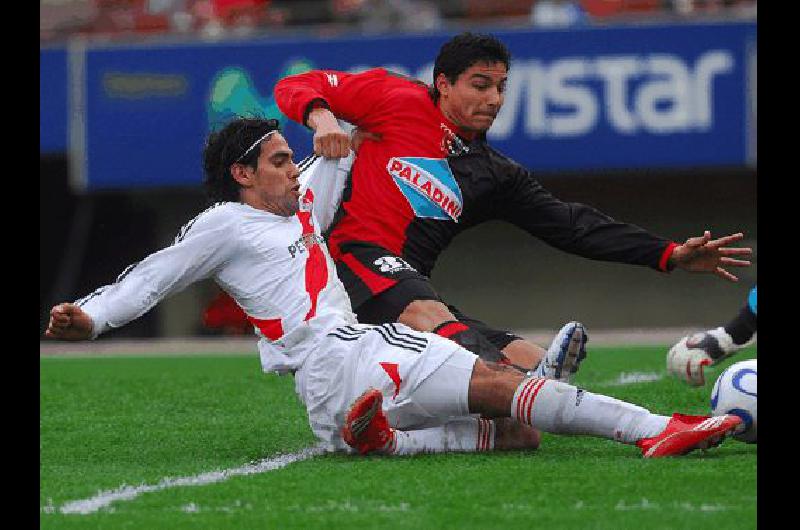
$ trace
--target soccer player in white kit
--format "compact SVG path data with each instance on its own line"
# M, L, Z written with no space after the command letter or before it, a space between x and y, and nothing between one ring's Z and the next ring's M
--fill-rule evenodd
M512 368L485 362L454 342L434 334L417 332L401 324L359 325L321 235L320 227L330 224L352 158L307 160L297 166L275 120L236 119L209 137L204 153L205 185L215 204L184 225L173 244L128 267L114 283L100 288L76 302L54 305L45 337L66 340L86 340L136 319L164 298L203 278L213 278L244 310L259 336L258 347L263 371L295 376L296 390L305 405L312 430L329 450L400 454L538 447L538 429L553 433L591 435L638 445L646 457L674 455L717 444L742 422L736 415L713 418L675 414L672 418L653 414L642 407L579 389L563 381L527 375ZM550 349L558 356L574 355L585 340L583 325L571 322L560 331Z

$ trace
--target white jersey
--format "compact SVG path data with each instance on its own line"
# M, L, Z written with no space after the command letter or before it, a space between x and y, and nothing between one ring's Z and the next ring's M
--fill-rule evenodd
M468 389L476 356L446 338L413 330L396 322L379 326L358 324L321 234L333 219L353 157L339 160L319 159L302 164L300 210L293 216L283 217L236 202L217 203L186 224L172 244L126 269L113 285L104 286L76 303L94 320L94 337L105 331L122 326L145 313L165 297L200 279L211 278L237 301L255 327L263 371L295 375L295 389L305 405L312 430L328 450L351 450L340 436L346 412L355 399L368 388L379 388L385 396L383 406L393 428L416 429L443 425L468 415ZM469 442L474 444L477 420L472 419Z
M253 324L259 337L259 349L263 370L271 372L284 373L297 371L318 340L334 328L356 322L348 296L337 276L335 267L320 233L330 224L340 199L342 186L353 159L352 155L338 160L317 159L302 165L300 210L292 217L284 217L237 202L217 203L200 214L184 226L172 245L153 254L126 269L113 284L102 287L76 302L94 321L93 338L110 329L120 327L148 311L162 299L201 279L211 278L239 304Z

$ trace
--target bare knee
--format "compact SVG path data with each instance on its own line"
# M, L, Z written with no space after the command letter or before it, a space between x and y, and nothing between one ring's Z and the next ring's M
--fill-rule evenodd
M532 427L518 423L510 418L495 418L495 449L501 450L524 449L534 450L538 448L541 440L541 436L540 432Z
M502 351L505 356L509 359L511 363L529 370L537 366L544 356L546 352L543 348L533 343L521 339L517 339L508 344Z
M431 331L441 324L450 321L457 319L442 302L435 300L415 300L407 306L398 318L399 322L419 331Z

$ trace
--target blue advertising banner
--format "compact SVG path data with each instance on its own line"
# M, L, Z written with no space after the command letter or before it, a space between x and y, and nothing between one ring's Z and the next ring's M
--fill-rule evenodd
M756 25L752 23L597 27L555 31L496 31L512 52L513 60L503 109L489 133L489 141L502 152L534 170L567 171L632 168L674 168L708 166L741 166L754 162L754 86L749 85L754 73L756 52ZM202 179L201 154L206 134L232 115L252 115L280 118L287 126L285 134L300 158L311 151L311 134L302 126L287 123L274 104L271 87L283 76L316 68L357 71L378 65L431 82L432 64L440 46L451 34L438 33L412 36L352 37L323 40L295 39L118 47L88 47L85 58L84 135L81 147L85 161L83 182L87 190L141 187L198 185Z
M44 154L63 153L67 152L67 110L68 106L67 55L66 48L52 48L40 50L40 153Z

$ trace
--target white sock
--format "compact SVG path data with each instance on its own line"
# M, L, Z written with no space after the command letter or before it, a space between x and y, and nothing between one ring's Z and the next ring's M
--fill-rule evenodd
M394 429L394 441L387 449L387 454L398 455L407 455L423 453L488 451L494 449L495 435L496 429L493 421L484 418L468 417L451 421L441 426L424 429L406 431Z
M639 406L606 396L588 392L559 381L540 378L527 378L519 385L512 400L511 417L523 423L546 432L557 434L590 435L632 444L641 439L654 436L663 431L669 421L668 417L653 414Z

